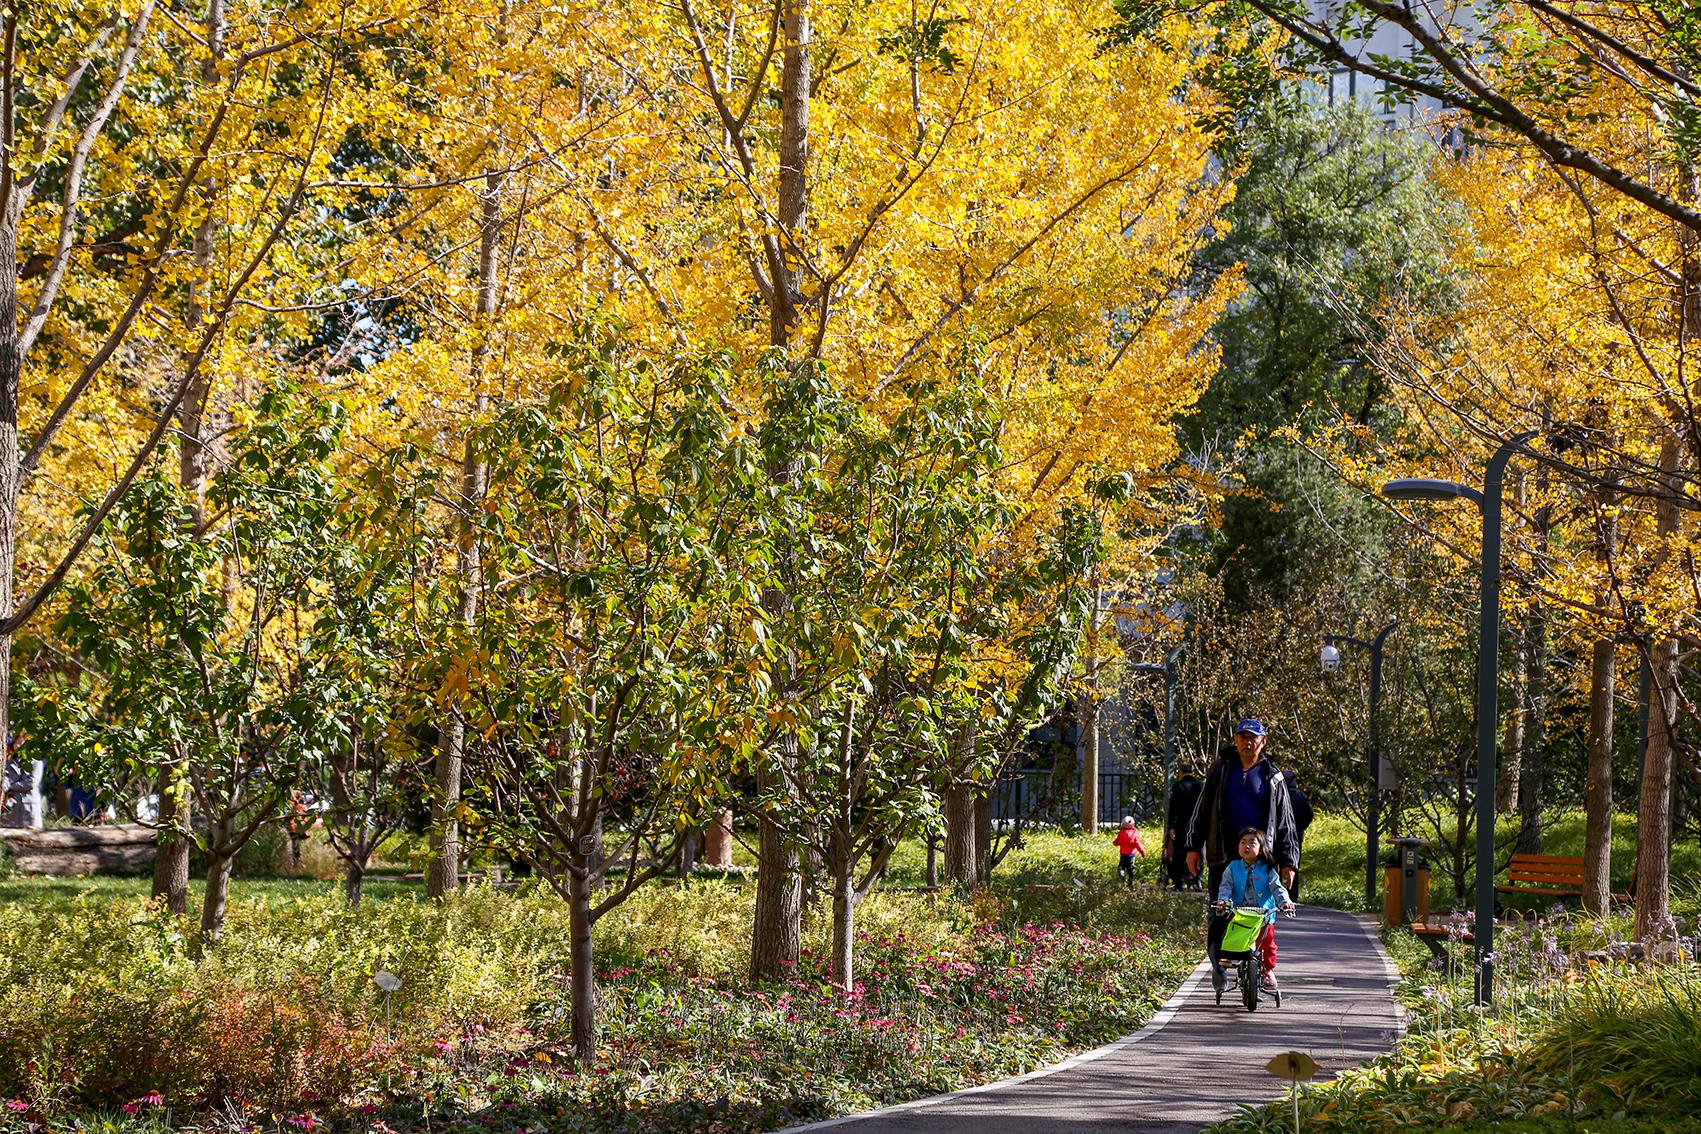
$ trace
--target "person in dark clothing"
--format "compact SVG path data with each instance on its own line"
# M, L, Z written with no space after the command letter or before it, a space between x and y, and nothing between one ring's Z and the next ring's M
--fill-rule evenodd
M1285 775L1298 838L1300 856L1303 857L1303 845L1306 831L1314 817L1314 811L1307 795L1301 787L1297 775L1289 771ZM1292 881L1287 888L1294 901L1298 901L1301 876L1301 871L1296 867Z
M1188 869L1197 873L1203 865L1209 868L1206 893L1217 894L1227 864L1238 855L1239 833L1250 827L1265 832L1265 844L1284 885L1290 885L1299 863L1299 836L1285 774L1264 756L1267 730L1260 720L1248 717L1239 722L1234 739L1235 756L1217 760L1208 771L1183 841ZM1214 913L1209 921L1208 950L1217 978L1222 973L1216 956L1229 918Z
M1188 889L1199 890L1201 883L1198 872L1189 870L1186 863L1182 837L1196 807L1202 785L1190 763L1181 763L1177 770L1177 777L1171 789L1162 853L1169 882L1177 891Z

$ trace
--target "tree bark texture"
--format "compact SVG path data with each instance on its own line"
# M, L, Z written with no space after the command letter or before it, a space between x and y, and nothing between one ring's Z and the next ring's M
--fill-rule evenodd
M1096 693L1096 679L1093 675L1094 659L1089 658L1086 663L1089 675L1083 686L1080 697L1081 777L1081 798L1080 823L1083 834L1096 835L1098 831L1099 811L1099 738L1100 706Z
M784 44L782 54L781 91L782 113L780 129L777 216L780 263L773 266L773 301L770 305L770 341L775 346L788 346L801 315L803 251L810 205L810 101L812 93L812 28L808 0L781 0Z
M708 825L704 836L703 861L709 868L724 869L732 868L733 828L733 813L729 808L717 812Z
M467 729L464 706L458 696L452 696L440 729L439 746L434 769L435 791L432 820L432 856L427 876L428 895L439 900L459 886L461 859L460 826L457 814L460 804ZM489 172L481 199L477 310L484 335L472 348L470 363L471 407L475 420L486 412L489 402L485 386L485 368L497 305L503 174ZM469 437L464 446L461 476L461 510L456 569L459 589L457 623L470 634L478 616L482 554L473 514L484 498L489 470L475 443Z
M951 768L954 778L944 791L943 802L945 830L944 845L944 874L947 884L973 891L980 878L974 784L965 777L975 764L976 723L971 715L963 721L952 741Z
M976 871L978 883L983 884L990 882L993 866L992 840L993 828L993 799L989 785L977 784L974 793L974 819Z
M359 908L362 901L363 880L366 869L364 863L352 858L345 860L344 879L345 898L351 907Z
M1668 922L1670 914L1671 787L1675 755L1676 687L1679 645L1674 637L1662 637L1653 644L1651 658L1652 677L1648 740L1640 789L1636 875L1635 936L1645 938Z
M974 786L969 783L954 783L945 791L943 805L946 830L944 845L944 877L947 883L972 890L978 881L979 875L977 856L978 841L975 832Z
M1587 744L1587 775L1585 793L1586 825L1582 906L1586 913L1597 915L1607 913L1611 890L1611 848L1613 813L1612 757L1615 704L1616 659L1614 644L1610 638L1602 637L1594 641L1591 651L1590 710Z
M1516 795L1520 823L1515 848L1518 853L1540 854L1542 849L1542 798L1544 787L1546 752L1547 618L1545 611L1538 604L1531 609L1525 634L1526 662L1526 722L1520 778Z
M158 848L153 862L151 897L163 900L172 913L182 916L188 913L191 840L188 800L180 799L168 772L160 777L158 815Z
M853 872L853 864L848 861L848 855L841 855L834 869L832 905L832 947L831 972L833 983L848 994L854 985L854 956L855 912L858 901Z
M233 864L233 856L209 852L206 877L206 890L203 902L201 922L201 941L205 944L216 944L220 939L227 908L229 883Z
M1526 703L1526 654L1521 636L1514 639L1506 687L1507 707L1496 802L1497 810L1502 813L1512 812L1520 797L1523 755L1525 746Z
M592 899L592 881L588 868L570 871L569 882L570 947L570 987L573 1043L576 1057L581 1067L588 1068L595 1064L597 1039L597 1007L594 969Z
M14 577L21 478L18 427L18 401L21 378L21 360L17 302L17 211L8 174L5 195L0 200L0 621L8 620L14 609ZM11 659L13 636L9 629L0 633L0 743L10 738ZM11 154L1 159L10 162Z
M751 979L781 979L794 971L801 953L802 885L797 848L779 825L764 815L759 822L758 842L759 866L751 958ZM795 746L795 738L789 738L784 744ZM780 758L795 760L795 754Z

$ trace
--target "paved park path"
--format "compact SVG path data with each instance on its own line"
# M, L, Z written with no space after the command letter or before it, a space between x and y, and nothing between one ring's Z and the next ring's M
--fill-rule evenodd
M1373 1057L1388 1048L1400 1019L1392 994L1397 976L1368 923L1339 911L1303 906L1298 919L1278 922L1279 973L1284 999L1280 1010L1266 1000L1253 1015L1227 996L1217 1008L1204 963L1142 1031L1108 1046L1018 1078L869 1113L793 1128L797 1131L831 1130L842 1134L1191 1134L1231 1113L1239 1103L1264 1101L1285 1093L1285 1084L1268 1076L1263 1067L1276 1054L1293 1049L1311 1054L1320 1067L1319 1079Z

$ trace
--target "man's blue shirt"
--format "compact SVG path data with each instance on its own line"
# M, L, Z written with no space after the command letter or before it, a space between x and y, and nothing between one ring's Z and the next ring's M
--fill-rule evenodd
M1270 766L1266 760L1261 759L1249 769L1244 768L1239 758L1228 762L1223 789L1223 817L1227 822L1228 846L1236 845L1239 833L1247 826L1266 831L1269 820L1270 785Z

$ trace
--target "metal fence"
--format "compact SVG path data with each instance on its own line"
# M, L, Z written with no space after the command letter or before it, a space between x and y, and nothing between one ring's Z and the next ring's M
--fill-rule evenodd
M1029 768L1010 773L1000 780L995 791L993 816L996 821L1020 821L1050 825L1079 823L1081 802L1078 772L1071 769ZM1155 816L1162 803L1161 771L1155 774L1138 768L1100 772L1098 817L1102 824L1115 824L1126 814L1144 822Z

